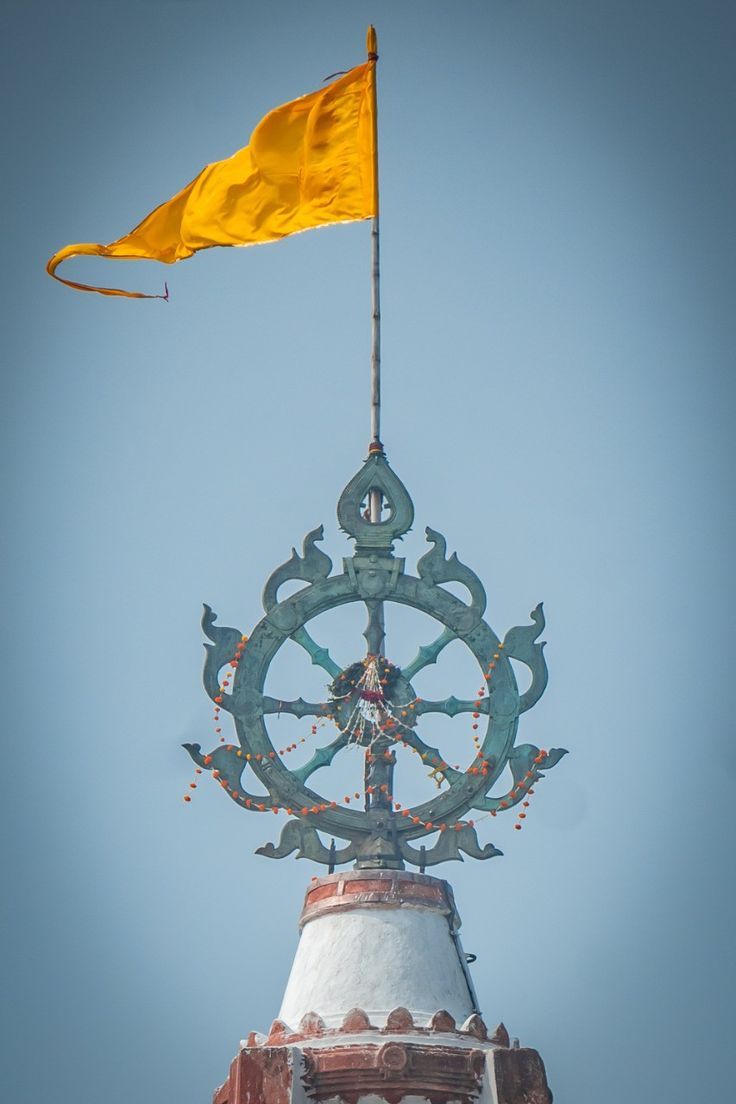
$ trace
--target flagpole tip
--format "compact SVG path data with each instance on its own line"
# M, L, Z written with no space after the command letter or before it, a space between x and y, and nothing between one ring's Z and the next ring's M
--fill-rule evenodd
M375 27L371 24L368 28L366 39L366 45L368 60L378 60L377 43L377 37Z

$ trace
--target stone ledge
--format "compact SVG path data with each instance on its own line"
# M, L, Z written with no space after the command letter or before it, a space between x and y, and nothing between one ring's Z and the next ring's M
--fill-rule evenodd
M429 876L403 871L377 871L350 871L338 873L322 878L315 878L306 891L300 922L302 927L311 920L328 912L340 911L362 907L415 907L435 910L453 918L453 928L460 926L451 889L446 881Z
M508 1033L503 1024L499 1024L490 1040L485 1022L479 1014L474 1013L459 1027L450 1013L443 1009L437 1010L426 1026L417 1025L410 1011L403 1007L397 1007L389 1013L384 1028L371 1023L369 1015L362 1008L354 1008L346 1013L340 1026L329 1029L320 1015L315 1012L309 1012L302 1018L296 1030L280 1020L274 1021L265 1040L252 1032L248 1040L248 1047L293 1045L312 1038L335 1037L365 1033L376 1035L408 1035L424 1037L440 1034L471 1038L479 1043L491 1046L508 1046Z
M453 1046L451 1040L432 1046L419 1040L369 1040L345 1046L274 1045L243 1049L231 1064L228 1079L214 1094L213 1104L314 1104L338 1100L344 1104L356 1104L367 1095L390 1104L419 1097L433 1104L478 1104L479 1099L491 1099L498 1104L553 1104L540 1054L529 1048L487 1048Z

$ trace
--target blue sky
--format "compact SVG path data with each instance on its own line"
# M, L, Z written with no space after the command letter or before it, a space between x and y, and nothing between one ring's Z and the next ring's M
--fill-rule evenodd
M181 741L209 742L210 708L200 684L202 601L245 631L260 618L260 588L273 567L321 521L333 560L349 550L334 521L337 496L363 460L368 440L369 226L334 227L257 250L212 250L175 267L70 261L69 275L155 290L168 278L171 303L108 300L60 288L42 271L49 253L70 241L112 241L210 162L243 146L263 113L362 59L368 21L379 29L385 435L388 457L414 498L417 525L402 549L412 570L430 524L486 582L489 621L501 635L544 599L551 686L522 726L522 739L571 749L539 789L524 833L493 822L504 859L448 866L485 1015L542 1052L557 1100L570 1104L725 1098L732 992L734 755L730 660L730 548L733 536L734 12L728 3L535 2L243 4L224 0L28 3L6 11L6 165L3 360L6 661L4 665L8 990L6 1096L93 1100L104 1083L107 1104L204 1101L224 1076L239 1039L275 1016L296 942L296 920L311 867L252 855L277 830L202 786L189 808L180 799L192 775ZM451 648L426 688L461 695L475 675ZM335 618L333 648L345 661L358 657L363 623ZM316 674L296 659L275 674L306 695ZM389 626L389 651L410 648L420 627L410 619Z

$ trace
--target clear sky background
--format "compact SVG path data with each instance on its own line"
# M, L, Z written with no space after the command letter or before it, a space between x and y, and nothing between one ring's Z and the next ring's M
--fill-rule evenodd
M369 226L330 228L260 249L209 251L173 268L79 259L66 266L70 276L157 291L168 278L171 303L113 300L70 292L43 274L47 255L67 242L116 239L205 165L242 147L264 112L362 60L367 22L378 25L383 259L385 441L391 462L415 498L417 525L403 548L412 571L429 523L487 583L489 621L501 635L544 599L551 684L519 738L572 751L539 787L523 833L498 820L482 829L506 857L439 869L454 884L484 1014L541 1051L559 1104L674 1104L727 1097L732 1087L734 760L732 621L734 394L734 5L725 2L526 0L274 3L189 0L26 2L4 8L3 490L6 527L4 711L7 1024L3 1098L115 1104L202 1104L224 1078L240 1037L275 1017L295 946L297 915L312 866L252 855L281 825L237 810L213 785L201 785L190 807L181 800L193 773L181 741L211 742L210 707L200 684L202 601L245 632L258 620L263 580L320 521L334 560L349 550L333 516L338 493L363 461L368 440ZM478 675L451 648L424 691L472 694ZM334 619L332 650L344 662L361 656L363 620ZM389 622L388 653L400 663L425 636L410 620ZM297 654L278 673L284 693L312 691L316 674ZM468 749L467 721L444 736Z

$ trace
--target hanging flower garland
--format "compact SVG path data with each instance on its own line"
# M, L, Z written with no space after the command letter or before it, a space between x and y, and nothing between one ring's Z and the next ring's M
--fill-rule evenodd
M400 675L400 670L383 656L370 655L341 672L328 687L332 709L310 726L310 735L314 736L325 723L332 720L349 738L349 745L366 748L366 762L371 763L381 756L390 761L392 753L389 749L376 750L379 740L390 739L422 758L431 768L429 773L439 788L446 779L444 772L449 765L441 758L431 758L408 743L406 737L413 736L413 726L406 722L422 699L418 697L398 708L390 702L390 694ZM519 802L520 797L524 797L513 828L520 831L530 805L528 798L535 793L531 786L541 778L537 771L531 770L498 801L498 807L476 818L452 823L424 821L395 801L386 784L365 786L363 791L345 795L340 803L346 805L379 791L395 811L428 831L460 831L465 827L474 828L476 824ZM473 701L471 732L474 756L465 774L487 775L494 765L492 759L483 754L478 727L503 642L498 648L483 675L484 682ZM211 771L212 778L235 800L250 809L305 817L338 807L336 800L299 808L277 806L247 798L230 788L217 769ZM219 684L213 712L214 732L220 744L226 744L222 732L222 704L248 643L248 636L243 634L233 655L225 666L225 674ZM269 755L283 757L307 742L308 737L304 736ZM336 713L353 696L356 703L341 726ZM262 760L262 754L252 755L230 745L225 746L240 758ZM533 761L540 768L548 754L542 749ZM198 788L197 777L203 770L196 766L194 780L188 784L191 791ZM183 800L190 804L193 795L186 793ZM212 761L212 755L204 757L205 766Z

